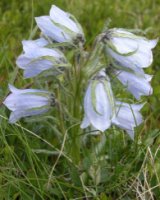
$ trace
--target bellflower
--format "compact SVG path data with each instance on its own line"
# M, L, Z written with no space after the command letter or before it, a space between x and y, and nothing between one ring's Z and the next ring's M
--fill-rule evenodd
M101 130L99 131L104 131L110 127L113 113L113 108L114 100L111 87L110 84L109 77L102 71L95 77L96 78L91 80L85 94L84 101L84 108L85 116L81 125L81 128L85 128L91 125L96 129Z
M9 85L9 90L10 88L11 93L5 100L3 103L8 109L12 111L10 116L9 121L10 123L14 123L23 117L30 116L38 115L44 113L48 111L52 104L54 104L54 99L52 95L47 91L35 89L18 89L11 85Z
M111 125L115 125L125 130L133 140L134 136L134 128L143 122L142 117L139 111L142 108L143 104L138 105L134 104L130 104L117 101L115 101L112 91L109 78L104 72L105 71L101 71L95 78L90 81L89 85L85 94L84 101L84 109L85 115L83 120L81 124L81 129L86 128L90 125L93 130L98 130L103 132L104 131L108 129Z
M35 17L38 26L44 35L45 35L50 38L54 41L59 42L70 42L70 43L74 42L79 41L83 43L84 41L84 34L80 24L78 22L75 18L74 16L73 16L69 13L65 12L56 6L54 5L53 4L50 10L50 15L48 16Z
M33 77L43 72L44 71L51 69L55 74L60 73L62 68L66 65L67 62L63 53L57 49L50 49L45 46L48 44L48 41L42 38L41 38L37 40L31 40L25 41L27 40L22 41L24 53L18 57L16 63L18 67L24 69L24 77L27 78Z
M142 68L146 68L152 64L153 58L152 50L156 45L158 41L157 39L152 40L148 40L148 39L144 37L138 36L124 29L122 29L115 28L107 31L104 36L104 42L106 43L105 48L106 53L112 58L112 63L116 66L118 66L129 69L136 72L141 72Z
M113 124L125 130L127 130L126 131L133 140L134 138L134 128L139 125L143 122L142 116L139 111L143 106L143 104L129 104L117 101L116 102L116 113L112 120L112 124Z
M139 100L142 95L143 95L147 96L152 94L153 90L150 84L151 78L152 80L152 75L150 75L143 73L138 74L136 73L128 72L120 70L116 70L118 71L115 71L117 77L122 84L126 87L129 92L133 94L136 99Z

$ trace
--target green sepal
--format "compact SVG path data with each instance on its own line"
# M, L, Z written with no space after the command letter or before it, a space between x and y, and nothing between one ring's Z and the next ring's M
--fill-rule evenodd
M97 111L96 104L96 94L95 90L96 92L96 87L99 82L98 80L93 80L91 84L91 100L93 108L93 110L99 115L103 115Z
M32 95L44 97L48 99L52 98L51 97L51 93L49 92L43 91L45 92L28 92L21 94L24 95Z
M76 40L78 33L75 32L71 30L65 26L61 24L57 23L52 20L51 20L53 24L57 26L70 36L71 36L72 40L71 38L71 41L68 42L70 43L74 46L75 46L73 41L74 41L75 38ZM81 32L78 34L83 34L82 35L84 38L83 31L82 33ZM75 19L73 16L71 17ZM80 28L81 30L82 31L82 28ZM64 37L65 39L65 34ZM78 27L79 29L79 26ZM62 33L63 35L63 32Z
M84 36L84 34L81 26L75 17L71 14L69 14L69 18L75 22L78 28L81 32Z
M64 47L69 47L69 43L67 42L63 42L59 43L55 42L54 43L46 45L45 47L49 48L53 48ZM77 47L72 43L70 43L70 46Z
M109 101L111 105L112 109L112 112L114 115L115 111L115 102L111 88L110 82L108 77L107 76L106 80L103 81L104 89L106 92L107 96L109 99Z
M68 64L67 61L64 57L64 60L60 60L60 61L56 59L52 56L42 56L35 59L32 59L26 66L31 64L37 61L46 60L51 61L54 66L55 70L59 71L60 73L61 71L62 70L57 69L61 67L66 68L70 68L72 66L69 62Z
M130 56L136 53L139 47L137 45L137 48L133 51L126 53L122 53L118 51L115 45L113 45L113 44L109 39L107 42L107 46L112 49L112 50L118 54L122 55L123 56Z

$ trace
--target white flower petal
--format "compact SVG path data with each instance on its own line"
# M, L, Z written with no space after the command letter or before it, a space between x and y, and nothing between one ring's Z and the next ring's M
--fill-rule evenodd
M24 69L29 69L34 71L37 67L37 69L39 68L41 70L45 70L50 68L54 66L54 63L50 62L52 61L42 59L42 57L34 58L36 59L32 58L29 58L29 57L25 55L20 55L22 56L19 56L16 63L19 68ZM55 63L56 65L56 62Z
M38 26L43 33L47 36L54 40L54 41L61 42L71 41L71 37L61 29L58 26L54 25L49 16L43 16L41 17L36 17L35 19Z
M137 42L144 48L151 49L155 48L156 44L157 46L158 40L158 39L149 40L145 38L141 38L140 36L139 40L137 37Z
M121 54L126 54L137 51L138 47L138 44L136 40L130 38L114 37L111 39L111 41L115 47L117 51Z
M106 53L110 55L113 59L113 63L120 65L122 67L128 68L136 72L140 72L139 68L144 68L149 67L152 63L153 61L153 57L152 50L156 45L158 41L157 39L155 40L147 40L149 39L143 37L137 36L122 29L110 29L112 30L108 31L109 36L108 45L106 45Z
M21 55L17 58L16 63L16 64L19 68L24 69L27 67L28 63L30 63L31 59L31 58L24 55Z
M138 36L132 33L127 30L120 28L115 28L111 29L113 31L114 37L115 37L119 36L118 37L123 39L123 38L134 39L138 44L142 44L142 43L151 49L153 49L157 44L159 39L157 38L158 39L148 40L148 39L144 37ZM122 37L118 34L122 34L124 36Z
M25 107L25 109L36 108L46 106L49 102L49 100L45 97L40 96L36 95L26 94L13 94L13 93L9 95L4 102L4 103L10 110L14 111L18 109L22 109L22 111Z
M35 58L43 56L52 56L56 58L57 56L57 58L64 57L64 54L57 49L50 49L45 47L41 47L36 44L35 41L30 41L32 40L27 41L26 40L22 41L24 52L25 50L25 54L23 54L31 58Z
M40 110L28 110L30 111L26 110L17 110L12 112L9 118L9 122L12 124L17 122L20 118L25 117L31 116L38 115L42 114L48 111L48 109L42 109Z
M10 84L8 85L11 92L15 94L19 94L32 93L39 93L37 94L43 93L41 94L45 93L43 94L49 94L49 92L44 90L36 89L18 89L13 86L13 85Z
M112 123L121 128L127 131L128 135L129 134L133 140L134 137L134 127L138 126L139 125L143 122L142 116L139 112L143 105L143 104L138 105L134 104L129 104L121 102L116 102L117 107L116 111L116 115L115 116L112 120Z
M151 49L155 48L159 40L160 39L155 39L153 40L149 40L150 45Z
M70 18L70 14L65 12L56 6L54 4L51 8L50 12L50 16L52 20L56 23L57 23L66 27L74 32L79 33L79 30L75 22L71 19Z
M48 91L38 90L32 89L28 89L20 90L11 85L9 85L10 91L11 89L11 94L8 96L7 97L3 103L6 107L12 111L10 118L10 123L14 123L15 122L22 117L36 115L45 112L49 109L52 100L51 95Z
M51 68L52 66L53 65L48 66L42 65L38 65L34 67L33 65L32 68L27 68L25 69L23 74L24 78L31 78L36 76L43 72L45 70L47 70Z
M97 83L95 90L96 104L96 111L95 108L93 106L92 96L91 92L92 92L91 86L90 84L86 92L86 94L84 100L84 107L87 118L89 120L93 127L99 130L104 131L109 128L109 127L111 124L112 110L109 98L108 97L104 88L103 83Z
M130 130L126 130L126 131L132 140L134 140L134 129Z
M17 59L16 63L19 68L24 69L24 77L27 78L33 77L41 73L42 72L51 68L55 68L57 64L62 64L66 62L67 62L65 58L64 54L57 49L50 49L45 47L41 47L37 45L37 42L33 41L29 40L31 41L23 41L23 48L25 52L24 54L20 55ZM45 41L41 41L42 44Z
M40 38L36 40L33 41L35 42L37 46L42 47L43 47L49 44L49 43L46 39L42 38Z
M135 98L139 100L142 95L143 95L147 96L152 94L153 90L149 82L150 80L151 82L152 77L153 76L142 73L144 74L136 74L124 71L118 70L116 72L117 77L121 82L122 84L126 86L128 91L132 93L135 97Z
M49 43L46 39L42 38L38 38L40 39L32 40L22 40L22 43L24 52L29 52L31 48L39 47L43 47L49 44Z
M35 49L33 48L43 47L49 44L48 41L43 38L40 38L36 40L24 40L22 41L23 49L25 53L30 53L30 52L32 48Z
M87 128L90 124L90 122L86 115L85 116L80 126L80 128L85 129L83 128Z
M65 12L59 8L57 6L53 5L50 10L50 16L46 16L38 17L35 18L36 21L38 26L44 35L48 36L50 38L54 41L59 42L68 42L70 43L75 42L79 42L75 39L81 40L79 41L84 42L84 34L81 26L75 18L69 13Z
M128 68L138 73L139 72L139 68L144 68L148 67L152 64L153 58L152 51L147 49L142 49L140 46L136 53L133 54L128 56L123 56L114 52L112 49L108 48L106 48L107 53L117 62L120 66Z

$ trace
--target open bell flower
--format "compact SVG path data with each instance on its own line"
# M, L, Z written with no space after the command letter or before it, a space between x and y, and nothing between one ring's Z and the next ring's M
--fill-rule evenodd
M127 68L135 72L141 72L142 68L145 68L151 65L153 61L153 57L152 50L156 45L158 41L157 39L152 40L148 40L148 39L144 37L138 36L124 29L116 28L107 31L104 36L105 48L106 53L111 57L112 62L115 66L119 66L125 68Z
M35 89L18 89L11 85L9 85L9 88L11 92L11 94L9 94L3 103L8 109L12 111L10 116L9 121L10 123L14 123L20 119L20 118L24 117L38 115L47 112L50 108L55 102L55 101L52 94L47 91Z
M48 41L43 38L39 38L41 39L33 40L26 40L22 41L24 53L20 55L17 59L16 63L18 67L24 70L24 77L27 78L35 77L35 76L40 74L45 71L52 69L54 75L61 73L63 68L66 68L63 66L67 66L67 62L65 57L63 53L59 50L55 48L54 49L48 48L46 46L48 43Z
M138 100L139 100L141 96L148 96L152 94L153 90L151 86L150 82L152 78L152 75L150 75L143 73L135 73L119 70L115 70L115 72L116 76L119 80L133 96Z
M115 115L112 120L112 124L113 124L123 129L128 133L132 140L133 138L134 140L134 128L141 124L143 121L142 116L140 112L144 104L130 104L122 102L116 101L116 108Z
M67 42L71 43L74 42L79 41L83 43L84 41L84 34L80 24L78 22L75 18L74 16L73 16L69 13L65 12L56 6L54 5L53 4L50 10L50 14L49 16L45 16L37 17L35 19L38 26L44 35L45 35L50 38L54 41L59 42Z
M94 128L101 131L104 131L110 127L112 117L113 109L112 109L114 101L112 92L110 84L109 78L102 70L95 79L91 80L85 94L84 101L84 109L85 115L81 125L81 128L85 128L89 126L90 125Z

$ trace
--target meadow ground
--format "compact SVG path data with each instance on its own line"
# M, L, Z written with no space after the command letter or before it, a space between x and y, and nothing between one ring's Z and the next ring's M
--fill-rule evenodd
M76 124L82 117L80 114L74 121L68 122L68 130L61 130L63 124L61 116L57 119L55 117L56 111L49 115L43 117L29 118L22 120L14 125L8 124L8 117L10 112L1 104L8 93L8 83L13 84L19 88L28 87L37 83L30 79L23 79L22 71L16 67L15 61L17 57L22 51L21 41L24 39L33 39L40 34L38 30L35 34L35 25L34 16L47 15L52 4L54 4L71 13L78 19L84 30L86 37L86 48L90 49L97 34L101 32L106 21L109 22L109 27L118 27L131 29L135 29L148 38L157 38L160 34L160 0L154 0L66 0L0 0L0 7L0 102L1 102L0 115L0 200L30 200L70 199L124 200L131 200L135 199L146 200L160 200L160 153L159 149L160 141L160 58L160 46L159 42L154 51L154 61L151 67L147 68L146 72L153 75L152 85L154 90L153 95L149 97L143 97L141 102L145 100L146 104L142 111L144 118L144 123L136 129L136 134L135 141L130 140L127 134L121 130L113 128L107 131L104 135L89 137L88 142L77 148L74 139L74 133L78 130L77 126L72 129L72 125ZM74 99L70 99L68 105L73 103ZM129 96L134 103L134 97ZM67 134L72 136L68 138ZM40 87L42 83L38 83ZM98 145L100 141L101 146Z

